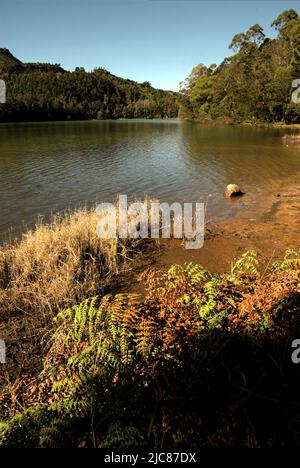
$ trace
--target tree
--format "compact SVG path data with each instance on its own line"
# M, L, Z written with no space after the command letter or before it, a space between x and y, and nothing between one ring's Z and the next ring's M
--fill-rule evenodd
M249 29L246 34L248 41L252 41L252 42L256 43L257 46L259 46L263 43L265 39L265 35L263 31L263 28L258 24L256 24L249 28Z
M287 10L286 10L282 13L272 22L271 26L280 31L283 28L291 21L298 18L298 14L295 10L291 9Z
M229 48L233 50L234 52L238 52L245 46L251 42L255 43L258 47L259 46L263 43L265 39L265 35L263 31L263 28L258 24L254 24L256 25L251 26L247 32L245 33L239 33L234 36L229 46Z
M237 33L233 38L229 46L229 49L231 49L235 52L237 52L248 42L246 34L242 33Z
M180 83L180 92L183 93L187 93L192 89L199 78L207 75L208 70L206 66L201 63L199 64L193 68L191 73L186 79L186 80Z
M178 113L177 93L153 89L149 83L141 85L131 80L123 79L113 75L103 68L98 68L88 74L82 67L77 67L73 73L60 69L59 65L43 64L31 64L15 70L6 69L0 74L0 78L5 80L9 91L7 97L8 105L1 109L0 119L3 121L65 119L86 119L132 117L163 118L164 116L177 117Z
M194 68L189 76L181 85L181 92L185 97L185 101L181 100L181 106L184 110L195 118L221 118L227 121L266 121L270 122L277 121L300 122L300 114L290 102L291 98L291 87L293 79L300 78L300 18L294 10L285 10L272 24L276 29L278 33L275 39L266 38L262 27L258 24L254 24L245 32L240 32L234 36L229 47L235 53L230 57L225 58L218 67L208 68L201 64Z

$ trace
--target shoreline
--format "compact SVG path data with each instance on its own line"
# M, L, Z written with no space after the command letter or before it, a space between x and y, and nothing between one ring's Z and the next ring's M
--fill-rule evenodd
M239 200L232 201L236 204L231 214L224 217L210 217L208 208L208 222L206 219L206 229L204 245L200 250L187 250L183 247L184 241L176 239L161 239L158 242L157 258L151 260L158 265L164 265L187 261L193 261L202 263L210 269L221 272L227 271L230 265L230 261L237 257L243 250L251 248L269 252L274 250L267 247L271 239L274 244L278 246L279 257L285 249L300 246L298 239L300 230L300 215L298 220L296 214L300 209L300 186L297 182L297 176L285 181L284 186L275 187L264 196L253 193L246 194ZM10 232L2 235L3 241L0 245L0 250L11 244L12 245L18 244L27 233L34 231L40 220L44 220L47 226L50 221L39 215L34 226L29 227L26 231L22 230L18 235L12 237ZM81 209L81 205L68 210L57 212L54 216L63 217ZM289 235L283 238L281 232L289 227ZM227 249L233 255L223 254L219 249ZM215 246L219 246L216 253Z
M146 259L144 269L153 267L158 270L167 271L171 265L183 265L190 262L201 265L206 269L214 273L223 274L231 270L232 265L246 251L255 251L258 256L262 271L266 270L273 262L283 257L285 252L290 249L295 250L300 250L300 183L296 184L298 178L294 177L277 192L269 193L263 198L261 198L259 204L247 208L245 212L229 219L222 219L209 221L206 227L204 246L198 250L185 250L184 241L177 239L160 239L158 248L153 257ZM130 292L137 293L144 297L146 293L144 283L139 274L135 274L131 278L132 282L126 285Z
M156 121L156 120L169 122L170 121L197 123L205 126L209 125L216 126L224 126L260 128L291 129L300 130L300 123L291 123L291 124L279 122L258 122L254 123L250 122L233 122L219 119L205 120L206 121L201 120L176 117L161 117L149 118L136 117L132 118L121 118L99 119L66 119L62 120L58 119L40 120L6 121L0 121L0 125L29 124L55 123L96 122L114 122L131 121L136 122L141 121L145 122L150 121Z
M263 265L267 265L271 258L275 259L281 257L285 250L300 248L299 234L300 230L300 186L294 178L287 184L288 188L282 187L278 193L270 194L260 200L259 204L251 207L243 213L231 219L213 221L208 224L203 247L199 250L185 250L180 240L173 239L163 243L163 251L158 259L158 265L165 268L169 264L191 262L199 263L210 270L220 273L230 270L231 263L246 250L256 250Z

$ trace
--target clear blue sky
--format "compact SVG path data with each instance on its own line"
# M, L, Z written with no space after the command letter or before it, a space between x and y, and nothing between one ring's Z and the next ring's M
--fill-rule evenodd
M195 65L201 62L205 64L218 63L231 52L227 48L234 33L247 30L253 23L260 23L268 36L274 34L269 25L284 9L293 8L299 12L300 1L274 0L209 0L23 0L0 0L1 25L0 30L0 47L6 47L21 60L27 62L39 61L44 62L59 63L68 70L72 70L77 66L84 66L88 71L98 66L103 66L114 74L141 82L148 80L155 87L177 90L179 82L187 76Z

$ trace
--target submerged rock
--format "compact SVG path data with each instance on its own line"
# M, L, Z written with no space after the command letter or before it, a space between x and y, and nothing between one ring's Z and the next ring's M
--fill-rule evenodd
M225 193L227 197L241 196L245 193L241 191L240 187L236 184L229 184L226 188Z

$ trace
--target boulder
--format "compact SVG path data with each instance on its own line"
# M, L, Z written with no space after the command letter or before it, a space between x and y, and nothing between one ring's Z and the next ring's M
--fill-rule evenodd
M225 193L227 197L229 197L240 196L244 194L241 190L239 186L236 184L229 184L226 188Z

